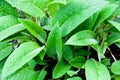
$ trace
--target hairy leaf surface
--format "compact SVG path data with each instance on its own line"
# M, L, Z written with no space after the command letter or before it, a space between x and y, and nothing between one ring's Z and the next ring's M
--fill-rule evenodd
M38 54L45 48L43 47L39 47L39 45L37 43L33 42L28 42L21 44L20 47L19 46L16 50L12 51L14 52L10 54L12 55L10 55L5 63L2 74L2 80L3 80L8 76L13 73L17 70L19 69L24 65Z
M109 3L103 0L71 0L67 5L63 7L59 10L57 12L53 18L53 19L52 23L54 24L58 21L59 21L61 28L62 36L66 36L67 35L73 30L80 24L92 15L101 9Z

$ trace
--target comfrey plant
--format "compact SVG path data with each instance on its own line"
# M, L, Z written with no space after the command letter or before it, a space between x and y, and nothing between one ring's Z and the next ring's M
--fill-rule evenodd
M114 46L114 48L120 50L120 20L119 16L120 10L120 5L119 7L120 1L118 0L0 0L0 80L120 80L120 58L116 58L116 54L112 53L115 52L109 47ZM120 52L118 55L119 56Z

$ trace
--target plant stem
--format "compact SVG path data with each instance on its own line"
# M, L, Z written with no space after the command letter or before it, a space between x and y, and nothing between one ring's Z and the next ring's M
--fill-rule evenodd
M111 51L109 47L106 49L108 49L111 55L114 60L114 61L118 61L117 60Z

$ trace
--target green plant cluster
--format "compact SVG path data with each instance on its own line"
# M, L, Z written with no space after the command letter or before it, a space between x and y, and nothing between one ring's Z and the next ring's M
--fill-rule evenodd
M116 58L109 47L114 44L120 49L120 16L119 18L120 10L120 0L0 0L0 80L120 80L120 61L116 59ZM108 55L112 57L113 59L111 62L111 58L107 58L105 55L108 50ZM92 56L97 54L97 56L95 57Z

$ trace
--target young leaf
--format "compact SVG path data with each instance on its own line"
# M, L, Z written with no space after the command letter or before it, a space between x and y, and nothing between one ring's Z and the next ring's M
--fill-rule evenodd
M19 69L29 61L41 52L44 48L45 47L40 47L39 49L39 45L37 43L33 42L27 42L22 44L21 43L20 48L19 46L16 50L15 49L13 53L10 54L12 55L10 55L5 63L2 74L2 76L1 80L5 80L3 79L5 78L16 71L17 70Z
M18 14L16 10L8 3L4 0L0 0L0 18L2 16L9 15L13 15L17 17L18 17Z
M88 30L84 30L82 31L81 31L77 33L68 39L68 41L64 44L70 45L83 46L92 45L93 44L97 44L98 43L96 39L95 38L95 33L92 31Z
M71 67L66 61L62 60L58 62L55 67L53 71L53 77L54 79L59 78L65 74Z
M46 36L46 32L39 26L35 23L29 20L27 20L19 19L19 20L30 33L37 38L40 42L45 43Z
M47 55L51 57L55 57L57 55L58 56L58 60L61 60L62 56L62 45L61 32L59 26L59 25L57 22L54 27L49 34L48 39L46 45L47 51Z
M8 15L0 17L0 31L1 31L9 27L19 23L16 17L15 17L11 15Z
M58 21L59 21L61 28L62 36L66 36L67 35L73 30L80 24L92 15L101 9L108 4L108 2L103 0L88 0L90 1L86 0L71 0L67 5L63 7L59 10L58 10L53 18L53 19L52 23L54 24Z
M83 80L79 77L71 77L73 78L69 78L66 80Z
M15 73L17 74L12 75L12 76L7 78L7 80L36 80L37 76L38 76L38 72L33 72L35 71L28 67L25 68L17 72Z
M113 21L109 21L109 23L113 25L119 32L120 30L120 23Z
M117 42L120 42L120 33L113 33L109 35L107 39L108 44L110 45Z
M1 41L12 35L25 29L21 24L17 24L17 25L12 26L6 29L1 31L0 34L0 41Z
M79 56L74 58L69 62L70 64L71 65L76 68L80 68L85 64L86 60L84 57Z
M44 12L43 14L42 10L39 9L41 8L39 8L33 4L30 0L13 0L15 1L11 0L5 0L14 7L15 7L20 10L32 16L37 17L43 17L44 16Z
M88 59L85 65L85 71L86 79L89 80L111 80L110 77L110 75L108 69L102 64L92 59L89 60Z
M111 69L111 70L114 74L119 75L120 75L120 61L116 61L112 64Z

